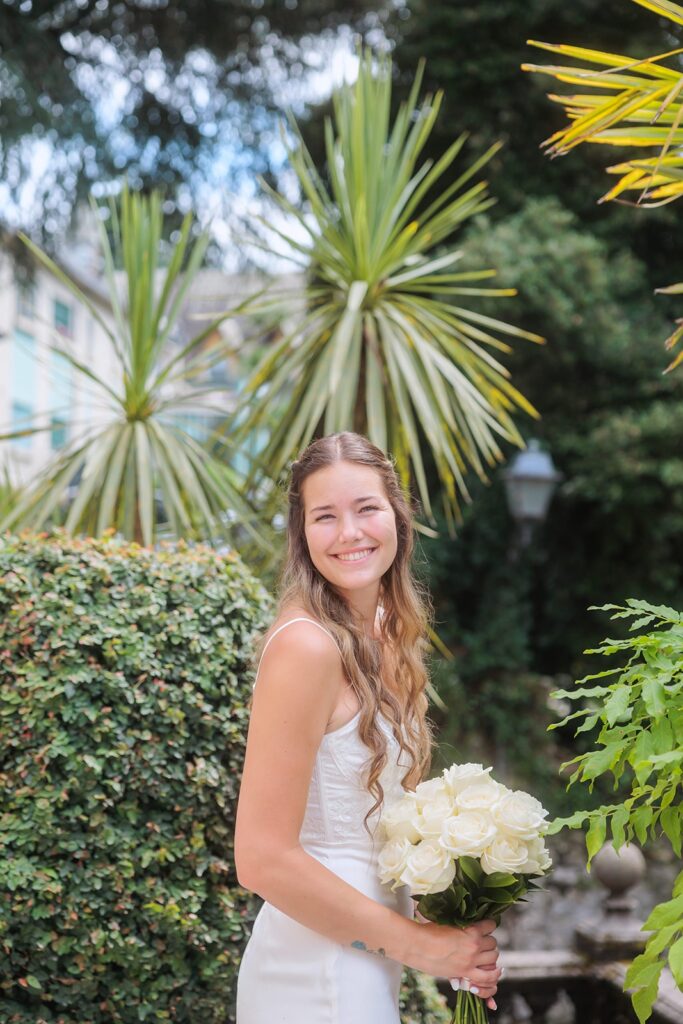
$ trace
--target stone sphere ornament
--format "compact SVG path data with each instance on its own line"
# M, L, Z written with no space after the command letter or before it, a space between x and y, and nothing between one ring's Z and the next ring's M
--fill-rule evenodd
M624 843L617 852L612 843L608 841L596 855L592 863L592 870L596 877L605 887L613 897L618 897L637 884L644 878L646 871L646 864L645 859L639 847L631 843Z

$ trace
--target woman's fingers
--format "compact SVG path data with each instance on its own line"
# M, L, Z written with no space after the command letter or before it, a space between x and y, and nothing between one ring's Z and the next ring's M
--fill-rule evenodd
M471 971L468 976L469 986L470 992L473 986L479 990L477 994L488 996L495 994L500 976L500 969L480 969L478 968ZM462 978L461 983L461 987L466 987L462 985Z
M488 1007L493 1010L497 1010L497 1004L493 996L497 989L491 987L479 989L476 985L471 985L468 979L449 979L452 988L457 991L461 988L466 991L469 991L485 1000Z

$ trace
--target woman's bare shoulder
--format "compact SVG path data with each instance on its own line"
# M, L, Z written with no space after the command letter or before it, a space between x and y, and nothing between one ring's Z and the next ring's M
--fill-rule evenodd
M288 652L294 649L304 654L315 655L325 655L329 658L339 654L337 646L328 630L305 608L293 604L281 609L268 631L265 638L269 648L275 648L281 652Z

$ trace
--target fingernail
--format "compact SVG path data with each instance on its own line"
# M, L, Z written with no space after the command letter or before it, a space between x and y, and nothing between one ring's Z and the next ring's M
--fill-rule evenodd
M474 985L470 985L469 991L473 994L475 994L475 995L479 993L479 989L478 987Z
M497 1010L497 1005L495 1000L494 1000L492 996L489 1001L489 1005L491 1009L496 1010Z
M457 992L460 988L460 983L459 979L450 979L450 983L453 990Z

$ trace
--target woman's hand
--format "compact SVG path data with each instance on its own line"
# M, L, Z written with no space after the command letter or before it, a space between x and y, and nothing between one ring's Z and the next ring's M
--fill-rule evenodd
M430 941L435 929L448 932L463 939L459 944L460 948L450 954L452 958L456 956L460 958L457 962L466 964L463 970L459 968L449 973L429 969L422 967L416 968L439 977L447 976L455 989L462 987L485 999L489 1008L494 1010L498 1008L493 997L497 989L497 983L502 972L496 966L498 954L497 945L491 933L497 927L493 920L482 921L462 929L441 925L437 925L426 918L415 908L415 919L422 925L430 929ZM467 985L461 983L466 979ZM442 942L445 937L439 936Z
M406 961L406 965L439 978L468 979L470 991L473 985L477 990L477 994L491 1005L501 972L497 967L498 951L496 941L491 934L497 925L493 920L487 919L462 928L436 924L426 919L416 911L419 928L416 932L417 940Z

